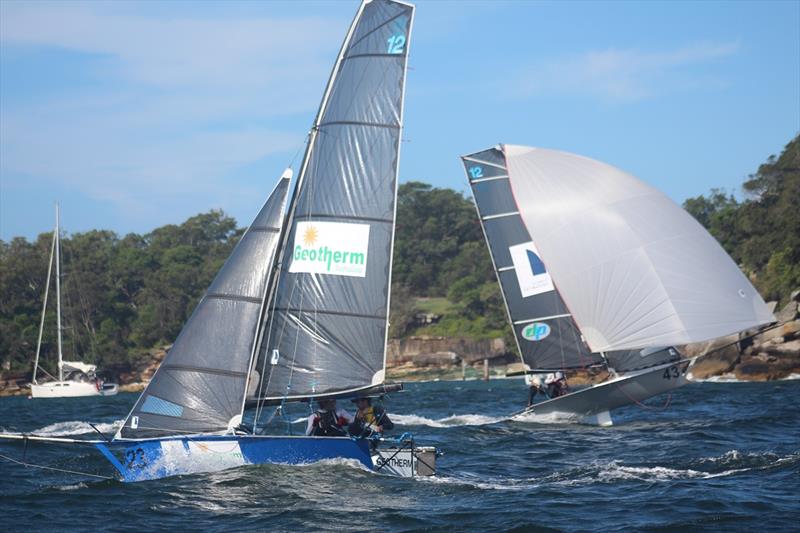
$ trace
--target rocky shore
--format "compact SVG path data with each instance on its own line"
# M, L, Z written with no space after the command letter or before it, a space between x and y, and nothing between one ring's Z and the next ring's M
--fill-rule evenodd
M777 325L714 340L708 343L700 343L686 346L682 348L684 354L691 356L712 352L699 360L691 372L696 379L706 379L716 376L723 376L742 381L766 381L784 379L794 374L800 374L800 289L792 293L788 304L775 314ZM775 310L776 302L769 302L770 307Z
M793 292L788 303L774 314L779 324L702 343L680 347L683 354L689 357L705 354L692 369L693 379L704 380L717 376L742 381L767 381L785 379L790 376L800 374L800 290ZM521 365L502 339L475 340L459 338L433 337L410 337L390 340L387 351L387 380L394 381L481 379L484 375L484 360L488 360L489 379L503 377L521 370ZM119 373L120 392L137 392L143 389L165 356L169 346L164 346L145 353L135 370ZM0 396L29 395L29 376L0 372ZM607 377L605 371L589 371L569 372L570 384L575 385L598 383ZM773 312L777 302L770 302Z

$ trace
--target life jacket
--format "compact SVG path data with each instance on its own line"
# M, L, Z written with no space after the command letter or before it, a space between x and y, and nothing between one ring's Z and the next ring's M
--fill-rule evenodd
M371 405L359 413L361 418L365 425L377 425L377 418L382 414L376 411L375 407Z
M314 413L316 417L314 435L319 436L341 436L346 434L346 432L343 428L344 420L339 420L335 411L318 411Z

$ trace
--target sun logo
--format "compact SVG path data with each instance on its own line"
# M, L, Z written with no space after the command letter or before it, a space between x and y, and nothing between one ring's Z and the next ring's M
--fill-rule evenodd
M308 226L305 231L303 237L303 241L306 246L310 246L314 245L318 237L318 233L317 229L313 226Z

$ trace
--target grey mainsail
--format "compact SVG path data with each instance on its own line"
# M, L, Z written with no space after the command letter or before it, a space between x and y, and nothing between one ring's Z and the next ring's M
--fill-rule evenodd
M147 387L138 400L118 434L121 438L145 438L184 434L223 432L240 416L258 326L266 296L268 279L273 267L290 177L288 173L283 176L251 225L238 243L189 319Z
M257 400L296 399L364 389L384 382L385 357L399 153L407 56L413 13L412 5L388 0L375 0L362 3L343 44L314 124L289 211L276 290L266 319L258 368L263 378L257 392Z
M604 361L600 355L591 353L583 341L570 313L552 281L539 254L530 232L521 219L517 205L510 187L504 154L498 147L461 157L467 176L504 299L518 348L524 363L532 370L544 371L586 367Z

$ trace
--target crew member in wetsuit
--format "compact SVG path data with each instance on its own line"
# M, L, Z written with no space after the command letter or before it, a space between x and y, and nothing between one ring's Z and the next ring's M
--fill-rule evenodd
M354 400L358 408L355 418L349 429L351 435L358 437L368 437L374 433L382 433L394 428L394 424L389 418L382 406L373 406L370 398L366 397L361 397Z
M318 407L316 411L309 416L307 426L306 435L313 436L346 436L348 425L354 422L353 416L343 409L337 409L335 399L322 399L318 401Z

